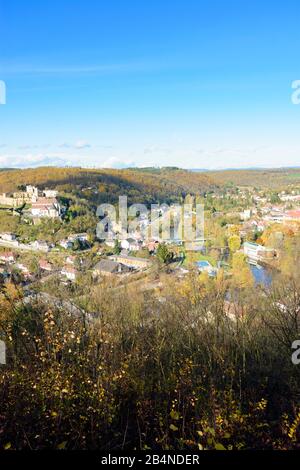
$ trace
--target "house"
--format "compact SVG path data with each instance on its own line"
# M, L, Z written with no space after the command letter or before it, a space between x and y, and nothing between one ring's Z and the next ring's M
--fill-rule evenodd
M73 265L74 265L76 261L76 257L74 256L68 256L66 259L66 264Z
M6 252L1 254L0 255L0 260L3 262L8 263L10 264L15 262L16 260L16 255L14 253L10 252Z
M264 203L268 200L267 199L266 197L262 197L258 195L256 196L254 196L253 199L256 203Z
M108 239L106 240L105 241L105 245L111 248L114 248L115 246L115 240Z
M114 255L110 257L110 259L118 263L120 263L130 268L137 269L144 269L148 268L151 264L151 262L149 259L141 258L125 255L119 254L121 255Z
M252 213L251 209L245 209L240 215L241 220L242 220L246 221L250 219L252 215Z
M99 262L98 262L94 268L93 273L96 276L106 276L115 274L119 274L124 272L128 272L128 269L120 263L109 259L104 259Z
M245 242L243 246L243 250L245 255L249 260L257 262L258 261L262 261L276 257L276 252L277 251L272 248L267 248L261 245L251 242Z
M284 218L285 221L300 221L300 210L290 210L285 213Z
M247 235L248 234L256 232L263 232L266 227L268 224L265 222L261 221L258 219L253 219L243 223L242 227L239 229L239 233L241 237L246 237Z
M8 245L12 247L18 247L19 245L19 243L17 239L15 234L11 233L4 233L0 234L0 244L7 246Z
M59 246L60 246L65 249L72 249L73 247L73 242L69 240L62 240L59 242Z
M199 240L201 239L191 242L186 241L185 244L185 250L187 251L202 252L203 250L204 245L205 241L204 239Z
M145 245L147 248L149 252L150 253L152 254L156 252L159 245L159 242L157 241L151 241L145 244Z
M262 246L255 243L249 242L245 242L243 246L243 249L245 256L252 260L258 260L259 258L259 251L263 248Z
M54 269L53 268L52 264L45 259L43 259L39 261L39 266L42 271L45 271L50 272Z
M41 198L37 198L36 202L33 202L32 205L31 209L31 213L33 217L39 217L56 218L60 217L61 213L61 208L56 198L47 198L43 197Z
M56 198L58 194L58 191L57 190L45 189L43 192L44 196L47 198Z
M132 251L139 251L141 248L141 246L137 240L133 238L129 238L127 239L121 240L121 248L125 250Z
M296 195L292 194L293 195L287 194L281 194L280 197L281 201L286 202L290 201L291 202L299 202L300 200L300 195Z
M68 240L72 242L76 241L77 239L80 242L88 242L89 238L89 235L86 233L81 233L77 234L73 234L68 237Z
M258 218L256 219L252 219L254 220L249 221L249 225L253 228L251 229L258 231L263 232L267 226L267 223L263 221Z
M16 235L12 233L2 233L1 235L0 233L0 238L1 240L11 242L16 240Z
M16 269L18 269L22 273L24 277L28 277L32 275L31 274L27 266L26 266L22 263L18 263L15 265Z
M64 266L61 271L61 275L66 277L67 279L71 281L75 281L78 274L77 270L74 267L70 266Z
M264 217L264 221L265 220L271 223L282 223L285 217L285 215L284 213L279 211L274 210L269 213L269 214Z
M39 188L31 185L27 185L26 188L26 194L31 197L35 197L38 198L40 194Z
M39 241L37 240L33 242L30 245L32 248L33 249L38 251L49 252L50 248L46 241Z

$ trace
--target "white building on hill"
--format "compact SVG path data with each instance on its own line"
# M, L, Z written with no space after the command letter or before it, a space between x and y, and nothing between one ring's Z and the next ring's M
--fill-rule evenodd
M31 214L35 217L42 217L55 218L60 217L61 213L61 209L60 205L56 199L54 198L38 198L37 201L32 203Z

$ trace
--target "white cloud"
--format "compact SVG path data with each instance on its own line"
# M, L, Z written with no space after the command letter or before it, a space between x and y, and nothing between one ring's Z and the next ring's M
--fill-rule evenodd
M83 140L78 140L75 145L75 148L78 149L84 149L89 148L92 146L89 143Z
M77 142L73 143L64 143L59 145L58 147L60 148L71 149L80 150L84 149L91 148L91 144L84 140L78 140Z
M0 155L0 167L11 168L21 168L45 166L59 166L57 167L70 166L97 167L104 168L112 168L119 169L132 167L136 167L136 165L133 161L125 160L114 157L109 158L102 163L101 162L100 158L95 158L82 155L78 156L61 152L53 153L28 153L24 155L16 154L8 154Z
M50 146L50 144L34 145L26 144L24 145L20 145L18 148L18 149L23 150L28 150L45 148L49 148Z
M72 163L66 159L64 154L43 154L41 153L39 154L14 155L10 154L0 155L0 167L13 168L25 168L29 167L50 166L67 166Z

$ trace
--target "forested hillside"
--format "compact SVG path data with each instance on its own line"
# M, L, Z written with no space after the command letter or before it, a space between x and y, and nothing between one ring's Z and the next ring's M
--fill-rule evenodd
M0 173L0 192L16 191L16 187L26 184L32 184L42 187L58 188L60 191L81 194L83 190L86 198L100 202L110 201L125 193L132 202L169 202L179 200L189 194L201 194L218 187L210 176L174 168L167 168L158 170L152 169L139 170L131 169L124 170L102 169L64 168L44 167L39 169L11 170Z
M14 191L16 187L26 184L32 184L44 187L56 187L62 191L93 190L101 194L100 200L108 199L106 195L117 197L126 193L130 199L140 202L144 200L148 202L156 201L175 201L183 197L187 194L202 194L220 187L229 186L248 186L260 188L277 189L291 187L300 183L300 169L295 168L275 169L259 169L208 171L189 171L173 167L161 168L135 168L119 170L115 169L57 168L53 167L40 167L42 168L20 170L12 169L2 169L0 173L0 193Z
M222 185L245 186L274 189L286 189L286 187L296 185L300 183L300 168L280 168L278 169L257 169L235 170L228 170L207 172L205 174L210 176L217 184Z

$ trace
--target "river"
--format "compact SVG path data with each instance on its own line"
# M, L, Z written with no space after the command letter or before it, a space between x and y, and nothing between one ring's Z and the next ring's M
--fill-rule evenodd
M250 264L250 268L255 281L256 285L262 285L265 287L270 287L272 283L272 274L271 270L259 265L254 265Z

